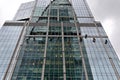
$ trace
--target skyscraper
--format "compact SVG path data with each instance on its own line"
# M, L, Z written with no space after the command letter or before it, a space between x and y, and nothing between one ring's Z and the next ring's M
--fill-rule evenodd
M100 22L96 21L95 20L86 2L86 0L35 0L35 1L24 3L21 5L14 18L12 21L6 21L0 31L0 79L3 80L119 80L120 78L120 62L102 26Z

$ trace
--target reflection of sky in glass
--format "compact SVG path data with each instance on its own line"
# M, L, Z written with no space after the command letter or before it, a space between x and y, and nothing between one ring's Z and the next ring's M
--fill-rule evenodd
M3 76L4 75L9 63L11 58L16 45L18 39L21 31L22 30L22 26L12 26L14 27L10 26L6 26L2 27L2 29L0 31L0 80L2 80Z
M92 72L94 76L94 79L101 79L99 80L106 79L104 80L109 79L109 80L112 79L110 80L116 79L113 69L111 66L111 62L110 64L108 57L109 58L107 54L106 53L106 52L103 47L103 45L101 45L101 42L99 38L97 40L96 38L96 43L98 40L98 44L97 42L94 46L91 41L92 41L92 38L89 38L84 40L86 44L85 45L87 46L85 46L89 57L89 61L91 66ZM80 1L74 0L75 1L71 1L73 2L73 6L75 10L77 16L80 17L90 17L92 16L90 12L87 8L86 5L82 4L85 2L82 2L84 0L81 0L81 3ZM93 36L98 36L97 28L92 28L94 27L88 28L84 27L79 30L82 32L82 36L83 35L87 34ZM87 18L80 18L77 20L81 23L88 22L88 23L92 23L93 21L93 19ZM100 35L105 36L106 36L105 32L104 32L103 28L98 28L99 32L100 30ZM115 58L113 61L115 65L117 68L117 70L119 70L119 66L120 66L118 62L117 60L116 62ZM41 6L41 9L43 9L42 13L44 10L47 5L48 4L42 4L42 5L38 6L37 4L38 10L40 6ZM25 17L27 16L25 15L30 15L25 12L24 11L24 10L22 10L23 12L21 13L25 13L26 13L26 14L22 16L20 17ZM109 49L109 54L111 51L112 50L113 51L111 54L111 55L115 54L114 50L113 50L112 49L111 47L111 50L110 51ZM87 41L91 44L87 44L86 40ZM80 3L81 5L81 6L77 4ZM44 0L43 3L45 3ZM28 10L28 11L30 10L28 8ZM101 58L105 57L104 58L104 59ZM76 57L75 59L77 59ZM104 68L103 66L104 64ZM49 4L49 1L48 2ZM25 10L26 11L27 11L27 10Z
M32 12L35 2L33 1L31 2L30 2L22 4L17 12L15 18L14 16L14 20L18 20L28 18L31 16Z
M91 17L92 15L90 11L90 9L89 11L86 5L84 0L72 0L73 7L75 11L77 16L82 17Z

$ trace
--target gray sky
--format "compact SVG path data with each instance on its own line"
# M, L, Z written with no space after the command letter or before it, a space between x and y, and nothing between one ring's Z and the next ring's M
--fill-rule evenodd
M101 0L103 1L99 0L87 0L88 3L94 16L96 17L94 18L98 21L102 21L100 22L102 23L105 30L106 31L113 46L119 56L120 59L120 35L119 37L120 33L120 21L119 23L120 19L120 8L119 10L120 4L120 0ZM0 0L0 27L1 27L5 20L12 20L12 19L17 11L21 3L32 1L34 0Z

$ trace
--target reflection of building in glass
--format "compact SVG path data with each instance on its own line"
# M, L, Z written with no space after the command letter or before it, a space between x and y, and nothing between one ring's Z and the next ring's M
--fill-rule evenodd
M102 26L100 22L95 21L93 16L85 0L37 0L35 1L34 1L22 4L20 8L16 14L13 21L5 22L5 23L0 31L0 79L3 80L119 80L120 78L120 62Z

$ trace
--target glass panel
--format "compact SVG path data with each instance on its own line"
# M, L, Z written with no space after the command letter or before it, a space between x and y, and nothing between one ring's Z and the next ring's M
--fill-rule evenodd
M85 0L73 0L71 1L74 9L77 17L91 17L92 15L89 9L87 3L86 5Z
M48 30L47 26L31 26L27 28L27 35L46 35L47 30Z
M21 50L20 49L20 54L19 54L17 63L12 77L12 80L39 80L41 79L42 69L43 62L44 56L43 58L44 54L45 42L45 37L30 37L26 38Z
M33 7L34 9L35 1L30 1L32 2L24 3L22 4L19 9L14 18L14 20L22 20L27 18L31 18L30 17L32 13Z
M49 37L48 40L47 53L46 60L45 71L44 80L63 80L63 64L62 49L62 38L60 37Z
M106 44L102 42L104 41L100 41L103 39L98 38L97 37L95 42L94 43L92 38L86 38L88 39L84 39L86 51L87 51L87 55L90 57L88 57L90 64L90 66L92 70L92 73L97 75L97 79L101 80L101 79L105 80L110 79L111 80L115 80L113 79L117 80L116 75L115 77L115 73L110 60L109 55L111 53L107 52L107 49L110 49L108 48L105 49L104 47L105 45L103 44ZM92 76L94 77L95 80L96 78L96 76ZM118 67L117 69L119 69Z
M86 26L82 27L83 26L79 27L79 32L81 32L81 35L86 36L84 35L91 36L99 36L98 32L96 27L84 27Z
M8 66L13 54L15 48L18 40L23 27L21 26L3 26L0 30L0 80L4 80L2 79L6 71Z
M61 33L61 27L56 26L58 27L54 26L50 26L49 29L49 35L61 35L62 31Z

